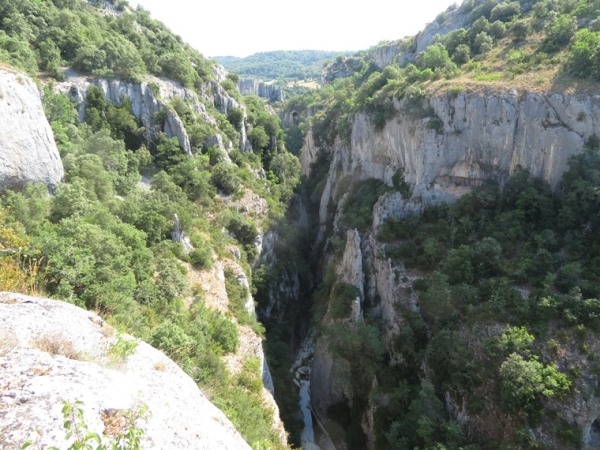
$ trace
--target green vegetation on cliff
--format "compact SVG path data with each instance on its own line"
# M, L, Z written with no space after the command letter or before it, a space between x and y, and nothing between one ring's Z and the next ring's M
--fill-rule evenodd
M353 74L331 67L330 82L317 91L290 99L286 104L289 148L296 150L310 129L312 150L321 152L300 192L309 215L309 232L316 236L305 264L312 268L312 321L319 343L327 348L326 362L338 368L322 390L336 400L324 414L335 422L328 431L349 448L364 448L373 437L377 448L542 448L546 445L580 449L584 431L563 412L576 402L597 402L599 303L597 192L600 164L597 134L585 135L587 151L572 159L560 185L554 189L525 171L516 171L502 186L491 180L451 205L427 207L423 213L388 219L383 226L372 230L373 207L378 198L395 191L408 201L407 211L422 203L400 170L384 184L375 179L357 181L347 170L349 165L364 169L360 176L386 170L380 160L370 172L368 155L357 155L351 130L363 136L383 130L392 134L401 115L425 124L437 138L446 131L427 98L437 93L453 99L465 91L484 100L486 92L573 92L593 95L598 89L598 51L600 1L562 1L506 2L491 0L468 0L438 17L436 26L409 40L381 45L399 49L396 56L378 66L386 52L377 47L352 58ZM365 275L364 322L352 317L351 303L355 290L336 279L348 229L356 228L362 236L363 265L377 258L377 267L362 268ZM388 288L396 298L383 305L377 290ZM385 270L390 259L389 287L380 287ZM320 203L326 181L331 190ZM446 34L433 36L434 29L447 29ZM330 159L339 164L328 173ZM367 121L354 119L366 113Z

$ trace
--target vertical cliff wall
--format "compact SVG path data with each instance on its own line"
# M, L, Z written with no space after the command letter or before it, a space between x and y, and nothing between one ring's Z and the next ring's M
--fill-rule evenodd
M43 183L52 188L58 184L64 175L64 171L49 123L46 119L41 102L40 93L35 84L28 76L0 67L0 190L8 188L18 188L23 186L27 183L36 182Z
M321 223L326 223L333 208L331 203L338 193L335 182L349 175L355 180L378 179L391 186L393 176L401 170L404 180L412 187L413 201L423 205L456 199L487 179L496 179L502 184L519 168L526 169L534 176L542 177L556 188L571 156L583 152L588 143L600 134L600 96L584 96L556 93L523 93L508 91L445 93L435 95L416 104L395 100L396 115L378 130L366 113L358 113L353 120L351 137L348 143L338 140L331 150L334 162L331 167L321 205ZM406 202L398 195L387 197L379 207L377 219L380 223L389 215L401 215ZM301 158L304 171L315 158L314 145L309 137Z
M98 87L112 104L119 105L126 99L130 100L132 105L132 112L150 132L155 129L157 124L156 113L163 110L167 112L163 129L154 131L164 131L167 137L171 138L176 137L180 146L186 154L191 154L192 150L189 137L183 122L176 111L168 105L175 98L179 98L185 101L198 116L208 125L217 128L217 121L207 110L205 103L214 106L221 114L226 114L234 108L244 108L218 84L226 78L220 71L215 69L215 76L218 80L205 83L200 96L195 92L172 81L151 77L140 83L133 83L118 79L102 79L79 76L73 73L64 82L56 84L55 89L70 96L73 100L77 102L80 120L84 119L87 91L92 86ZM208 138L207 146L217 145L223 152L235 147L243 151L251 151L252 147L247 135L245 124L242 123L240 130L240 142L236 143L224 142L222 136L218 134Z

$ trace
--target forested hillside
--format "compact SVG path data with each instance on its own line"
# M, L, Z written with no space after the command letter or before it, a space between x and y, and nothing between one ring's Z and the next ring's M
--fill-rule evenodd
M251 96L244 101L225 72L182 41L142 9L133 10L124 2L87 2L79 0L5 0L0 5L0 56L2 71L25 71L37 80L43 91L43 105L58 146L66 175L52 196L45 185L32 185L0 193L0 290L50 296L96 311L119 330L133 334L165 352L191 376L213 403L220 407L254 448L282 448L286 441L276 428L277 416L265 400L261 338L265 330L256 318L250 290L252 271L260 250L260 236L282 215L299 179L299 160L286 151L278 118L266 112L261 100ZM108 95L110 86L124 86L119 95ZM147 103L158 109L155 114L146 113Z
M214 58L219 62L229 71L237 74L244 78L256 78L262 80L296 81L309 80L320 80L322 68L325 63L334 60L339 56L347 55L349 52L340 52L308 50L301 51L275 51L258 53L242 58L227 56L218 56Z

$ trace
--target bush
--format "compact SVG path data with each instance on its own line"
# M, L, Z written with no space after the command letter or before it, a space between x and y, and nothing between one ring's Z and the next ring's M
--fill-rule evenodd
M256 225L251 221L246 219L239 213L231 211L228 215L225 216L225 226L230 233L246 248L254 247L256 245L256 241L258 237L258 231Z
M509 22L515 16L519 14L521 9L519 2L510 2L508 3L500 3L495 6L491 11L490 16L490 21L494 22L495 21Z
M334 285L331 294L331 303L330 310L333 318L338 319L347 318L351 311L351 306L355 299L360 298L360 294L357 288L349 284L340 282Z
M373 208L379 197L387 191L388 187L381 181L375 179L371 179L357 183L352 189L343 206L341 221L347 229L356 229L362 232L371 226L373 212Z
M576 19L567 15L559 15L547 29L548 29L544 43L544 47L546 51L557 51L567 45L577 30L577 26Z
M183 329L169 320L166 320L156 327L152 333L150 340L150 344L166 353L171 358L175 361L180 362L186 357L192 348L193 342L191 338L185 333Z
M196 248L189 253L190 262L195 268L200 270L205 269L209 269L213 267L212 250L210 247L202 247L200 248Z
M563 395L570 389L571 382L566 375L558 371L557 367L553 365L544 366L541 362L535 359L526 360L520 355L516 353L512 353L502 364L500 368L500 374L502 381L502 395L507 404L515 408L526 407L532 405L535 401L544 398L550 398Z
M567 66L570 71L579 77L590 78L600 81L600 33L591 31L587 29L581 29L575 36L573 44L570 51L570 57Z
M218 189L224 193L222 194L228 195L233 194L240 189L241 181L233 165L226 162L219 162L213 167L210 182Z

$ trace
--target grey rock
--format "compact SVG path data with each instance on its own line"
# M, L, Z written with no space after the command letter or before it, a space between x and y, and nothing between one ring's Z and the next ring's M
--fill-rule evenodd
M346 237L346 244L343 255L341 264L337 268L337 272L339 279L343 282L356 287L359 291L361 297L364 297L364 284L363 261L361 249L361 239L357 230L348 230Z
M159 131L164 131L168 138L175 137L186 154L191 154L191 146L187 132L181 119L169 105L170 101L175 98L182 98L200 118L211 126L217 128L217 120L209 114L197 93L175 82L152 77L141 83L133 83L117 79L94 79L80 76L69 70L66 81L56 84L54 89L70 96L77 103L80 120L84 119L87 91L92 86L98 87L103 93L106 99L115 105L120 105L126 98L132 102L132 112L136 118L140 120L151 137ZM224 115L233 108L241 106L216 82L212 81L204 84L202 88L202 96L206 102L214 104ZM205 144L209 146L217 145L224 153L228 150L220 135L210 136ZM159 129L156 120L156 113L163 110L167 112L164 129ZM244 127L239 148L243 151L248 151L248 141Z
M329 204L341 194L336 191L335 181L349 175L358 180L373 178L378 179L391 186L394 173L403 169L405 181L412 187L412 200L408 203L398 196L389 196L378 204L375 220L380 223L384 217L399 214L404 207L417 211L422 205L451 201L470 191L488 179L495 179L502 185L518 168L526 169L534 176L542 177L555 189L568 165L569 157L584 151L586 143L594 134L600 135L600 95L581 97L568 94L555 94L504 92L495 91L487 93L468 92L438 95L424 101L422 109L429 112L424 118L404 101L396 101L397 115L385 125L381 131L377 131L367 115L359 112L354 119L350 146L337 141L332 150L334 154L320 209L320 222L326 223L330 209ZM307 144L301 159L312 160L311 146Z
M0 69L0 116L2 123L0 130L0 191L7 188L22 188L25 184L34 182L46 184L51 190L60 182L64 175L64 170L51 128L45 116L40 97L40 93L31 78L26 75L14 72L7 69Z
M325 69L323 73L323 83L329 83L339 78L345 78L351 76L362 68L364 63L362 58L358 57L347 57L343 58L339 58Z
M19 449L28 439L41 448L55 444L61 448L66 445L61 409L63 399L70 402L82 401L85 421L90 431L102 434L104 427L100 412L107 410L135 409L144 403L150 415L136 424L145 431L141 443L144 449L184 448L189 449L250 449L229 421L202 393L192 379L164 354L141 341L137 341L135 352L124 361L115 364L108 351L117 340L114 330L96 315L68 303L10 293L0 293L0 333L2 337L0 348L0 392L10 388L16 402L6 401L7 395L0 398L0 447L4 449ZM39 343L58 338L71 349L69 359L64 351L51 354ZM134 340L131 336L121 335L119 339Z
M238 84L238 89L242 95L256 95L262 98L264 98L272 102L282 102L286 100L281 86L275 85L274 82L267 82L251 79L241 79Z

